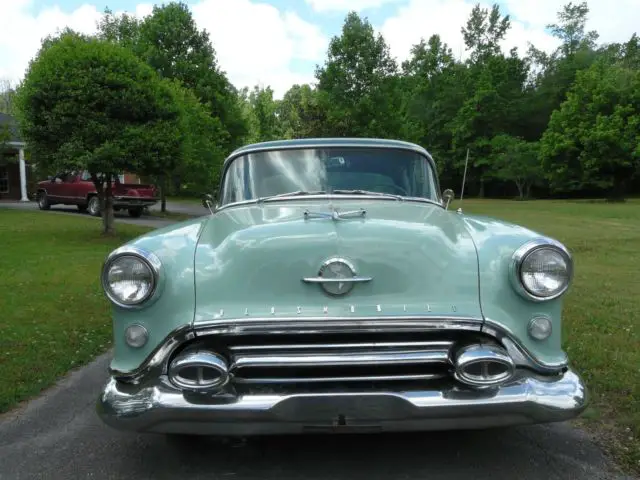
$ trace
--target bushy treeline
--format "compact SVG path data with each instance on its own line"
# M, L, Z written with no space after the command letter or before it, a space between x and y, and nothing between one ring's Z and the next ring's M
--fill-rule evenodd
M467 194L528 197L534 192L536 196L604 196L617 199L639 190L640 140L640 53L637 35L624 44L598 45L598 32L586 31L587 4L568 4L558 14L558 23L548 27L561 44L555 52L546 53L531 45L527 52L505 52L499 47L510 27L509 17L502 15L497 5L488 10L476 5L461 31L467 51L464 60L455 57L447 44L436 34L412 47L408 60L399 65L393 58L383 37L375 33L370 23L353 12L347 16L340 35L332 39L325 63L316 69L316 85L295 85L277 102L269 88L243 93L251 109L251 136L253 140L315 136L362 136L400 138L418 143L429 149L439 164L442 185L453 187L459 193L467 149L470 153Z

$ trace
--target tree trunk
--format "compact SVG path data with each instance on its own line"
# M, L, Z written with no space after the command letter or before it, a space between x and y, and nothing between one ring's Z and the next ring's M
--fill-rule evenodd
M526 186L525 197L526 199L530 199L531 183L528 183Z
M484 198L485 192L484 180L482 177L480 180L480 188L478 196L480 198Z
M162 175L160 178L161 201L161 212L164 213L166 212L166 192L167 186L166 175Z
M615 176L612 188L607 198L607 202L624 202L626 193L626 179L621 176Z
M115 234L115 228L113 202L111 175L107 175L106 186L103 197L103 201L101 201L101 206L103 225L103 235L111 235Z
M519 200L523 200L524 196L524 192L523 185L520 181L515 181L519 194Z

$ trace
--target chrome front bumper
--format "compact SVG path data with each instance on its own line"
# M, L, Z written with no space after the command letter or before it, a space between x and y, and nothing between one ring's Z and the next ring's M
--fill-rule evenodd
M586 388L577 374L568 369L563 374L547 377L521 371L516 379L498 388L474 390L451 387L445 390L427 390L332 393L256 394L233 397L187 395L162 384L144 387L120 383L113 379L108 382L97 403L98 414L105 423L117 429L144 432L220 435L248 435L317 432L415 431L482 428L524 424L564 421L578 416L587 405Z

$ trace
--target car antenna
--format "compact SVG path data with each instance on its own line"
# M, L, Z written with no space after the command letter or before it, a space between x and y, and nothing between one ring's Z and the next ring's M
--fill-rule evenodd
M457 210L458 213L462 213L462 209L461 207L463 199L465 183L466 183L466 177L469 158L469 147L467 150L465 163L465 167L463 177L461 192L460 201L460 206Z

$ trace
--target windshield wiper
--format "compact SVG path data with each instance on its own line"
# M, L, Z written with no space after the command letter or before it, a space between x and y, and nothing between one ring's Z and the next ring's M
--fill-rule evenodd
M349 190L343 189L339 189L337 190L333 190L332 193L341 194L364 195L378 196L383 197L392 198L401 201L404 199L401 195L390 194L386 193L357 189Z
M263 197L258 198L258 203L269 200L284 197L290 197L301 196L314 195L325 194L326 192L321 190L317 191L309 191L300 190L296 191L290 192L280 194Z

